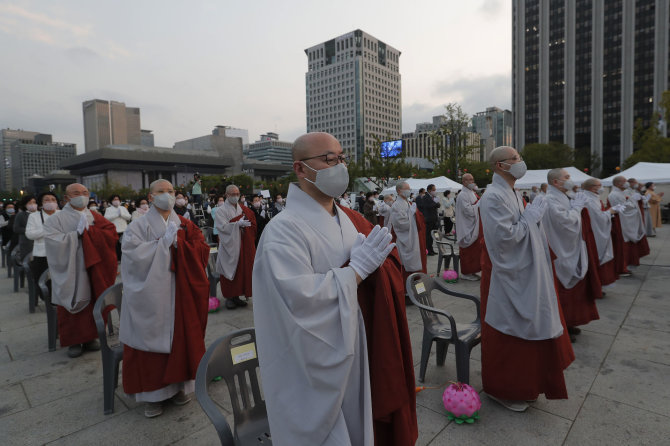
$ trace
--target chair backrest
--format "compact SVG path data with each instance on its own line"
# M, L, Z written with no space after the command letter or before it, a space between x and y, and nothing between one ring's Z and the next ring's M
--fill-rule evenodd
M207 244L213 244L213 237L212 239L213 233L213 228L211 227L201 227L200 229L204 237Z
M30 273L30 261L32 258L32 253L28 253L21 261L21 265L24 269L26 271L26 275Z
M421 304L430 307L434 307L431 295L431 293L435 287L434 279L428 275L423 273L414 273L408 277L406 285L408 294L411 301L412 298ZM420 312L425 326L432 325L440 322L438 316L434 313L420 308Z
M207 390L207 385L214 379L220 377L225 380L230 396L235 422L235 439L239 429L257 423L267 424L267 412L265 402L261 394L260 381L260 371L256 347L255 332L253 327L232 332L218 339L210 346L200 362L196 378L196 396L200 404L216 428L222 443L230 442L233 438L225 418L211 399Z
M118 322L115 331L115 326L113 322L112 312L110 307L115 307L120 317L122 301L123 287L122 282L118 282L105 290L96 301L93 312L93 316L95 321L99 339L102 349L111 349L120 345L118 338ZM105 330L105 317L102 315L106 315L108 330Z
M217 272L216 271L217 255L218 255L217 251L212 251L210 247L210 253L207 265L206 266L206 271L209 279L210 278L218 278L219 276Z
M49 269L47 268L41 275L38 281L38 289L43 301L48 305L52 304L51 303L51 282Z
M10 254L10 257L14 265L21 266L21 259L19 259L19 251L20 253L19 244L12 249L12 250Z

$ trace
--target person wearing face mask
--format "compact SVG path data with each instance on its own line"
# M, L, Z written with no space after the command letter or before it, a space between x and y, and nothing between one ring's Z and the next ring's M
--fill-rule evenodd
M660 208L660 204L664 195L664 192L656 193L655 190L655 184L652 182L647 182L645 186L646 191L645 194L648 198L647 198L649 205L650 220L654 229L662 226L661 212Z
M272 218L279 214L284 208L284 201L282 195L283 194L278 194L275 196L275 200L273 204L270 208L268 212L269 212L269 218Z
M374 225L378 224L377 218L378 219L375 209L374 194L373 192L367 192L365 196L365 202L363 206L363 214L364 218Z
M370 446L376 441L380 444L414 444L417 438L413 368L404 308L404 294L395 252L387 229L372 225L357 212L337 205L335 201L347 188L349 180L345 157L340 144L331 134L317 132L300 136L293 144L293 168L299 183L289 185L286 209L267 224L259 245L254 268L254 318L261 373L273 442L280 444L338 445L343 444ZM373 380L384 390L394 381L393 392L371 393L370 384ZM398 325L374 324L367 331L368 319L399 321ZM383 420L372 413L372 407L387 407ZM295 404L295 395L300 395L301 404Z
M253 211L256 222L257 228L255 242L257 248L261 236L264 229L269 220L266 215L267 215L266 210L264 210L261 199L262 197L256 194L253 198L252 205L250 209Z
M618 212L620 227L623 243L623 266L626 270L624 274L629 273L627 267L640 265L639 259L649 254L650 250L646 236L642 215L636 196L637 192L632 191L629 184L624 176L616 176L613 180L613 185L610 193L608 197L608 204L612 207L622 204L622 209Z
M128 223L131 219L131 215L125 207L121 205L120 195L113 195L108 201L112 204L105 211L104 215L106 219L112 222L116 228L119 241L118 241L116 250L117 256L117 260L121 260L122 253L121 250L121 245L123 234L127 227Z
M488 396L511 411L524 411L529 407L527 401L535 400L541 392L549 399L566 399L567 393L563 372L575 358L574 354L561 312L555 287L550 252L541 222L547 207L544 196L538 195L533 202L525 207L520 194L514 190L515 182L526 174L526 165L513 147L501 146L491 152L489 161L494 172L492 183L480 200L479 207L484 237L482 249L482 275L480 284L482 339L481 363L483 387Z
M29 216L37 211L37 202L35 197L31 195L25 195L19 203L19 211L14 220L13 225L13 232L19 246L18 259L21 263L25 257L32 252L33 246L33 240L26 237L26 228Z
M255 244L257 227L254 212L247 207L239 205L240 190L234 184L226 187L226 202L216 210L216 226L219 236L219 243L217 259L217 271L220 275L220 283L222 294L226 301L226 308L231 310L240 307L247 307L247 302L239 298L242 294L248 299L252 296L252 275L255 252Z
M455 215L455 202L453 198L450 190L445 190L440 197L440 201L442 212L443 225L445 234L451 234L453 227L453 221L452 219Z
M216 214L217 210L225 204L225 196L219 195L216 196L214 201L216 205L212 208L211 206L208 211L210 213L212 221L212 241L218 245L219 239L219 235L216 223Z
M420 212L417 212L417 205L409 203L410 189L409 184L403 181L396 184L397 198L391 208L389 219L389 230L392 230L396 237L396 243L402 264L403 268L403 278L406 279L412 272L426 272L426 259L425 234L421 231L423 224L423 218Z
M166 179L151 182L149 199L153 203L144 216L130 223L125 233L122 244L123 254L121 265L124 286L119 338L124 345L123 360L123 390L134 401L145 403L145 417L151 418L162 414L165 400L171 399L177 405L187 404L194 389L194 380L199 362L205 351L204 337L207 318L209 290L206 268L209 257L209 248L200 229L192 222L174 213L174 187Z
M440 206L440 202L436 192L436 188L434 184L429 184L424 194L420 194L416 201L417 206L424 218L425 225L426 227L424 236L425 238L425 243L429 256L433 256L437 254L433 248L432 230L439 228L438 215L438 210Z
M12 239L14 239L13 229L13 225L16 214L15 213L15 204L9 201L6 205L1 215L2 219L0 222L0 225L2 233L2 244L3 248L7 246L11 246Z
M343 193L339 200L339 205L346 208L351 208L351 204L349 199L349 195L347 193Z
M66 186L65 195L67 203L61 211L52 215L43 222L45 250L50 273L52 289L52 303L58 306L58 330L61 346L68 346L68 355L72 358L78 357L86 350L99 350L97 331L93 316L93 307L98 297L116 281L117 263L115 252L118 236L114 225L98 213L89 211L86 206L89 201L89 192L83 184L75 183Z
M478 190L474 178L471 174L467 173L462 176L462 183L463 187L456 203L456 233L459 250L461 274L460 278L467 280L476 281L481 279L476 273L481 271L480 261L481 255L481 241L483 238L478 203L480 198L476 191Z
M148 212L149 208L149 203L147 199L143 198L139 201L139 205L132 214L131 217L131 221L135 221L143 216Z
M594 299L602 297L602 291L598 275L597 250L593 236L590 230L590 221L584 222L582 216L587 198L581 193L572 200L568 199L568 193L572 192L574 183L565 169L557 168L549 171L547 177L549 188L546 198L547 208L542 220L550 248L556 257L554 263L558 294L565 322L573 343L577 338L573 337L581 332L578 326L588 324L590 321L600 319ZM589 253L595 254L590 259Z
M588 211L591 227L596 244L599 267L598 273L600 280L601 286L605 286L613 284L618 278L615 265L615 260L612 236L612 231L613 219L615 218L619 208L611 208L606 211L600 199L600 195L603 191L601 180L594 178L589 178L582 183L584 202L584 208Z
M100 208L99 208L97 203L93 200L90 200L87 206L87 208L91 211L95 211L100 213Z
M378 218L378 222L381 227L388 227L390 222L390 216L391 208L393 204L394 200L394 196L392 194L388 194L383 197L383 199L378 205L378 211L379 215Z
M45 192L40 194L37 201L42 209L29 215L25 231L25 236L29 239L33 241L32 258L30 265L30 269L34 280L36 284L42 274L48 267L44 239L44 222L59 211L58 206L58 197L51 192Z
M189 205L188 200L184 194L178 191L175 196L175 201L174 210L178 215L183 217L187 219L191 219L191 215L188 207Z

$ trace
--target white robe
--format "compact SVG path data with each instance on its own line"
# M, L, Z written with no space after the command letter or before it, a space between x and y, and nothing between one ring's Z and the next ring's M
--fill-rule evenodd
M467 248L479 238L479 215L477 203L478 199L474 191L464 187L460 193L456 205L455 216L456 232L458 244L461 248Z
M559 337L563 332L553 278L550 254L545 234L541 225L528 223L523 216L524 209L523 200L505 181L501 176L494 174L492 184L488 187L479 204L486 246L492 265L492 269L486 313L486 322L498 331L513 336L529 340L553 339Z
M338 208L335 218L295 184L290 184L285 210L272 219L264 229L257 251L253 271L254 313L260 368L273 443L277 445L373 445L370 384L364 323L357 299L357 287L354 269L341 266L349 260L351 248L357 235L356 229L344 212Z
M586 200L586 209L588 210L592 229L597 248L599 259L599 264L602 265L608 262L614 258L613 251L613 244L611 236L611 223L612 214L608 211L603 211L599 195L590 191L586 191L582 193Z
M387 202L381 201L378 205L378 212L380 216L384 217L384 227L389 227L390 223L390 220L391 206L386 203Z
M557 257L554 262L557 278L565 289L572 289L578 282L584 278L588 270L588 256L587 247L582 235L582 221L580 212L571 208L568 196L552 185L548 187L548 192L546 196L547 208L542 220L542 224L545 230L550 247Z
M390 222L389 228L395 231L396 237L396 244L404 269L409 272L422 271L422 265L420 248L418 231L415 216L411 209L410 204L400 196L392 205L389 218Z
M632 199L633 192L628 190L623 191L614 185L607 199L612 207L619 204L625 205L625 209L619 213L624 242L631 242L635 243L641 240L645 236L645 231L640 210L636 201Z
M218 232L219 240L216 268L216 272L229 280L233 280L235 276L239 260L239 256L241 245L241 227L235 222L231 223L230 220L243 213L242 208L238 205L232 205L226 201L223 205L216 208L216 212L215 225Z
M164 235L167 226L166 222L153 205L143 218L133 221L128 225L123 238L121 268L124 286L119 335L121 342L137 350L159 353L170 353L173 339L175 302L175 273L170 270L171 260L170 245L160 238ZM174 210L168 218L168 222L173 222L179 226L181 222Z
M86 215L89 225L93 225L93 216L87 208L80 212L71 207L68 202L63 209L44 222L44 235L46 255L50 273L52 288L52 302L63 307L72 314L82 311L91 302L91 289L90 280L86 269L81 240L77 230L82 213Z

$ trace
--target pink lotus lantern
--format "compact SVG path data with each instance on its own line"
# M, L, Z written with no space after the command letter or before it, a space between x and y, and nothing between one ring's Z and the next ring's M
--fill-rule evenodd
M446 282L451 283L456 283L458 279L458 273L454 270L449 269L444 271L443 270L442 277Z
M442 397L444 406L447 411L448 419L454 421L458 424L466 423L471 424L479 417L478 412L481 407L481 401L479 395L471 385L460 383L451 383L445 390Z
M209 305L208 312L211 313L216 312L218 311L220 306L220 302L218 298L216 297L210 297L209 300Z

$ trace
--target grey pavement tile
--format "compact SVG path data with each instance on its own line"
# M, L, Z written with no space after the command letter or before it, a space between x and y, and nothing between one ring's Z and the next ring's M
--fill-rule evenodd
M631 309L624 323L629 326L656 330L670 332L670 319L666 311L661 311L657 308L635 303Z
M608 308L603 305L598 305L598 311L600 319L589 322L587 325L580 327L583 331L589 331L609 335L615 335L626 317L627 311L613 310Z
M645 280L642 284L640 290L643 291L658 292L663 293L667 293L669 281L666 279L658 279L651 277Z
M655 308L666 311L670 310L670 294L667 290L664 292L640 291L637 296L635 302L636 306L637 304ZM670 286L670 279L668 283Z
M0 418L21 411L30 407L20 383L5 387L0 387L0 394L2 397L0 400Z
M443 430L450 422L445 414L439 414L422 406L418 405L417 408L417 418L419 434L416 444L418 446L428 445L436 436L439 432Z
M649 412L595 395L589 395L572 427L564 445L656 445L667 444L670 437L670 418Z
M0 365L8 363L13 360L10 356L9 351L6 344L0 343Z
M43 303L37 306L34 313L29 313L27 294L23 293L20 299L13 299L9 302L4 302L0 303L3 313L0 319L0 331L7 332L17 328L44 324L44 331L46 335L46 314Z
M451 445L472 446L489 445L561 445L569 431L572 422L565 419L531 407L526 412L520 413L510 411L482 394L482 407L480 411L480 419L473 424L461 424L451 423L431 442L429 446Z
M670 388L670 366L633 357L625 353L610 353L594 383L590 393L670 417L670 394L664 390Z
M9 346L9 350L14 360L22 359L31 356L46 352L48 352L48 340L46 323L45 325L26 326L7 331L0 332L0 344L5 344Z
M118 415L123 407L119 402L115 414L104 416L102 409L103 405L101 392L94 392L84 391L31 409L18 412L0 419L0 432L3 432L3 445L41 445L97 424L104 420L110 420ZM99 443L101 437L94 435L89 442L79 443L72 442L67 444L90 444Z
M88 362L100 363L100 354L96 352L89 352L78 358L72 359L67 357L67 349L60 349L54 352L47 352L37 355L0 364L0 385L7 385L38 376L57 370L69 365L73 360L79 363Z
M221 444L217 433L213 425L210 423L200 429L180 440L173 443L173 446L208 446ZM233 418L231 414L226 417L230 425L232 426Z
M670 365L670 333L661 331L647 329L624 325L619 332L612 346L611 353L632 358L644 359L650 361Z

